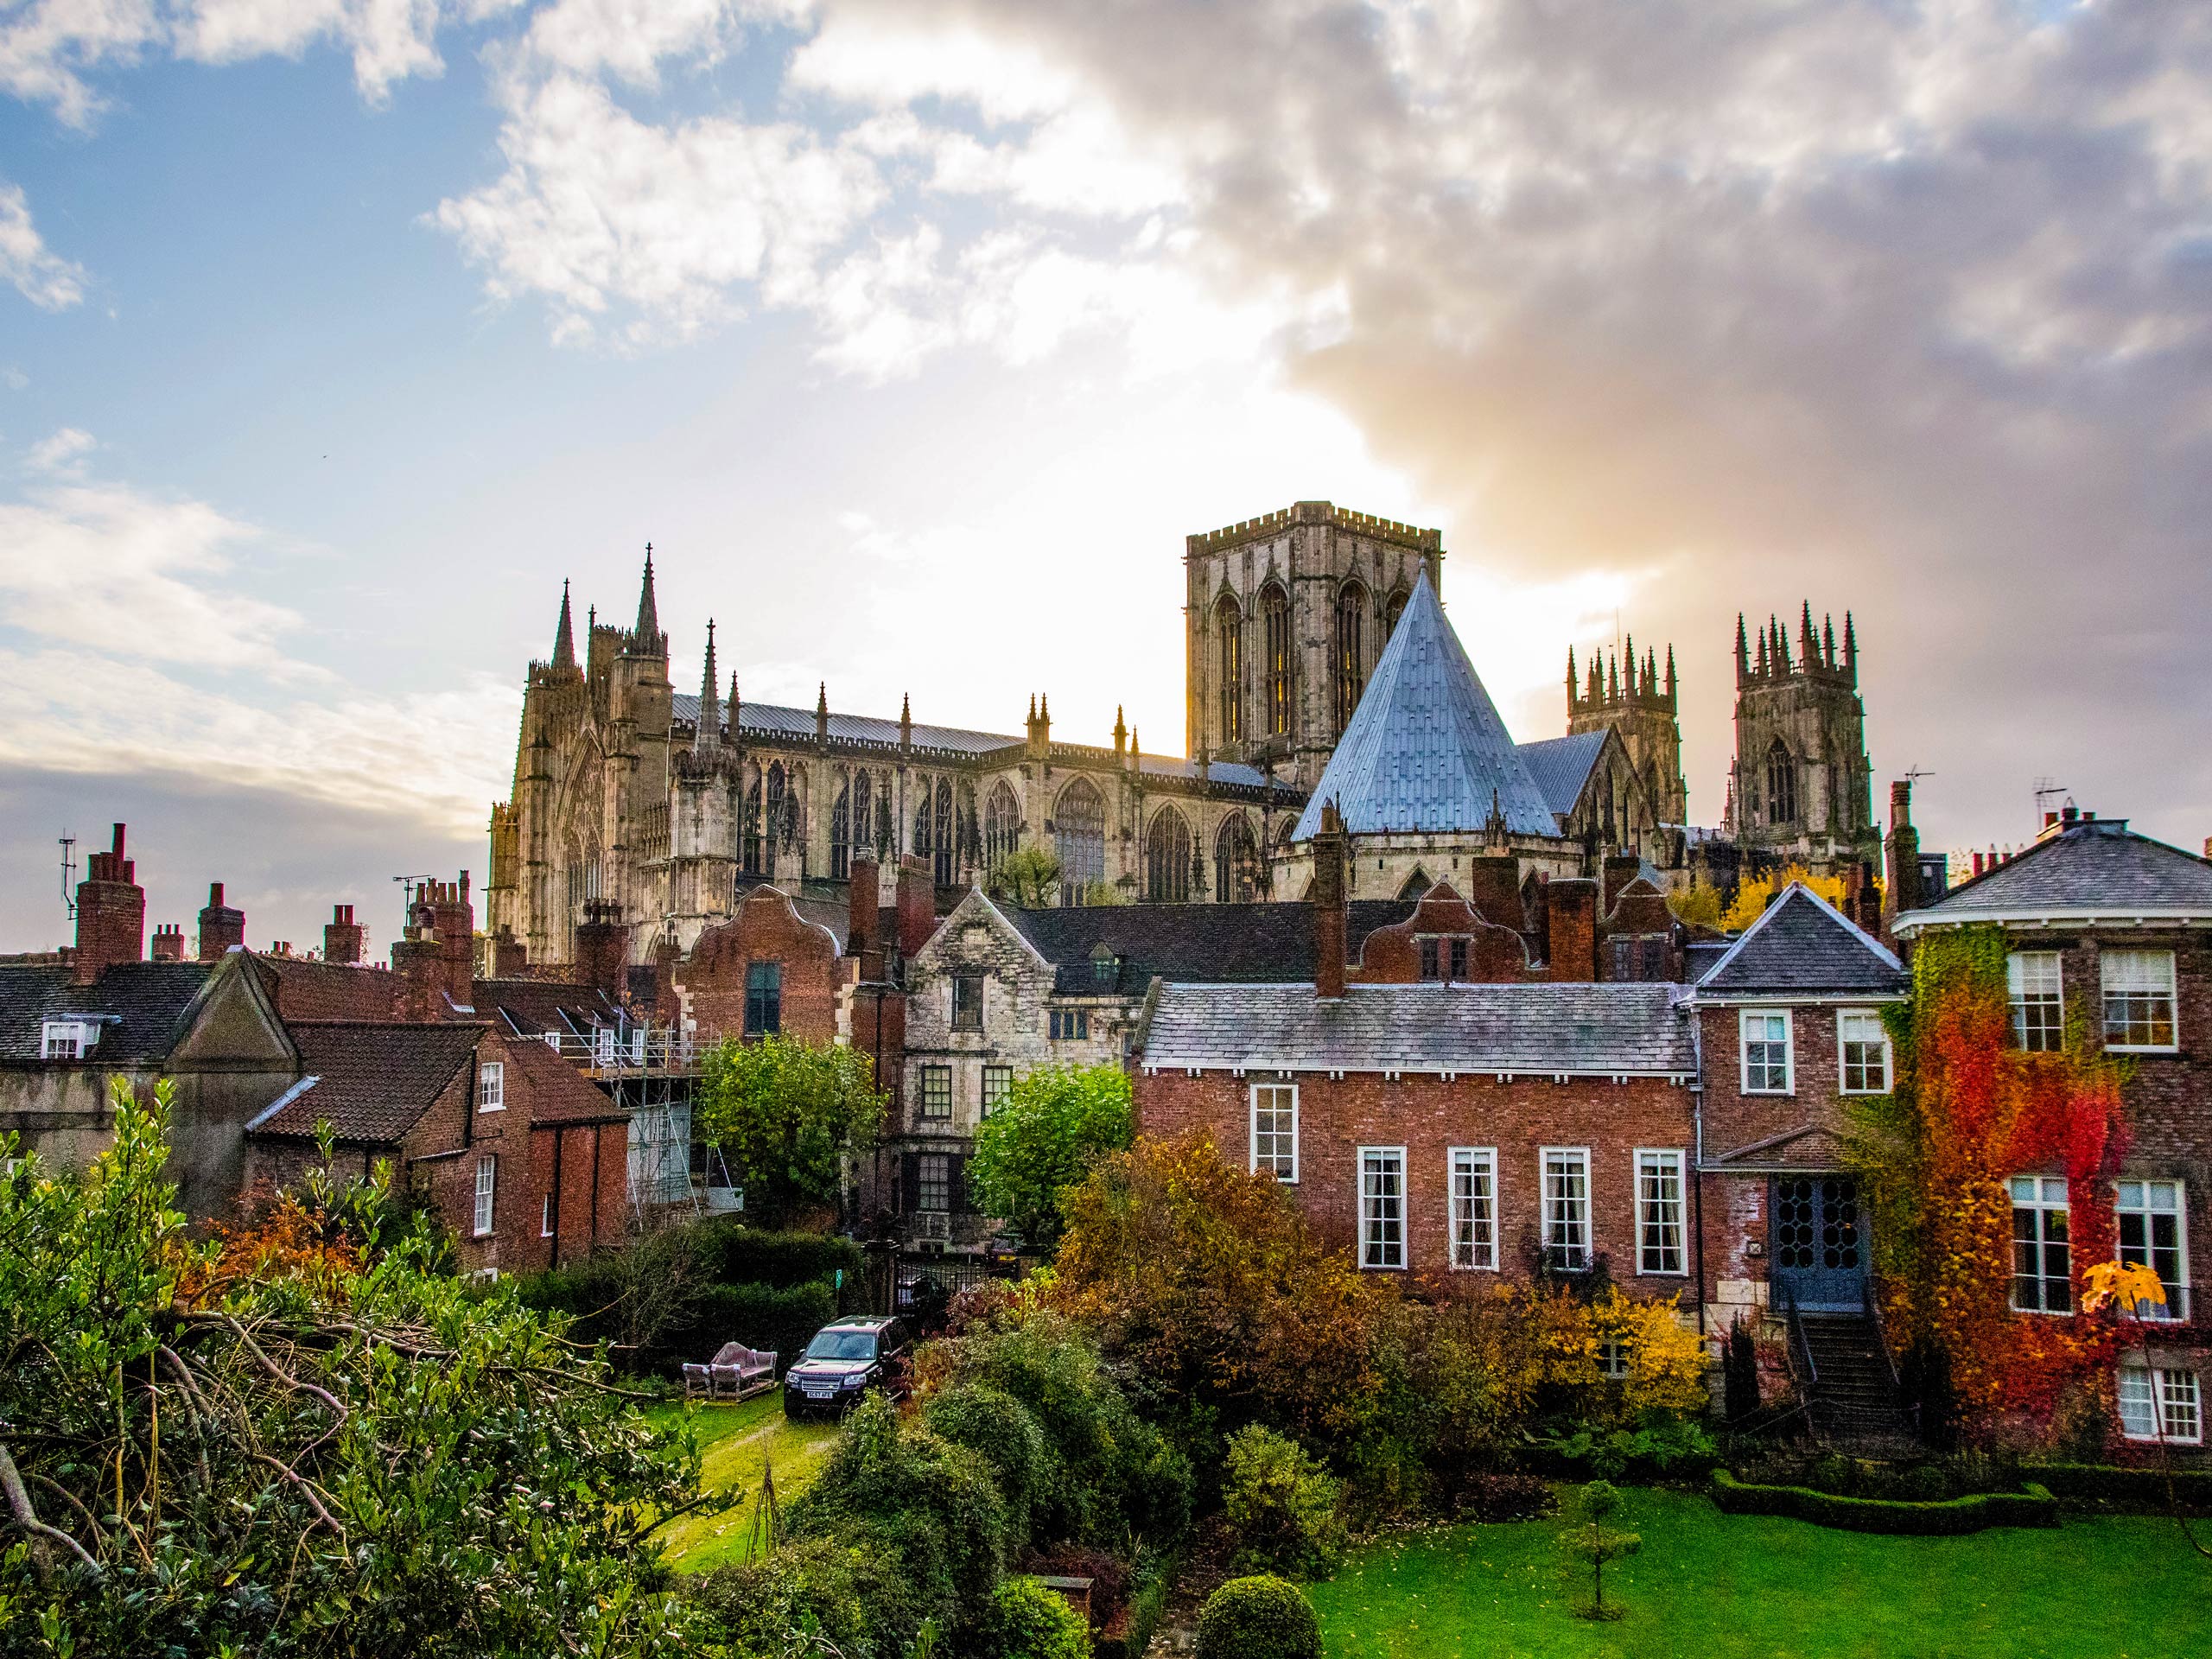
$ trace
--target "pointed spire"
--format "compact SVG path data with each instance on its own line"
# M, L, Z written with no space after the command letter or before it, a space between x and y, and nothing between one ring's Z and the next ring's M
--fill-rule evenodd
M737 672L733 669L730 677L725 712L728 728L733 746L737 742L741 709Z
M1116 723L1113 732L1116 751L1118 755L1125 751L1127 734L1124 723L1124 711L1122 706L1117 704Z
M1800 638L1800 658L1802 664L1808 669L1818 665L1816 639L1810 614L1809 603L1808 599L1802 603Z
M1651 648L1647 648L1644 669L1643 691L1646 696L1656 696L1658 689L1658 677L1656 653Z
M901 746L911 746L912 741L912 724L911 715L910 701L906 694L902 693L902 705L899 721Z
M1832 671L1836 667L1834 632L1833 626L1832 613L1824 613L1821 633L1822 656L1825 667Z
M1844 640L1844 671L1851 683L1855 686L1857 683L1857 648L1853 613L1847 609Z
M1574 650L1570 643L1567 653L1566 674L1566 684L1568 709L1571 715L1575 711L1578 701L1577 671Z
M1633 696L1637 688L1637 660L1633 644L1633 638L1630 634L1626 637L1624 653L1627 664L1627 681L1630 696Z
M1619 699L1618 658L1617 653L1608 659L1607 690L1607 702L1618 702Z
M1770 648L1771 641L1771 630L1762 630L1759 635L1754 677L1764 680L1770 675Z
M557 670L575 671L576 664L574 645L569 581L564 580L563 594L551 664Z
M647 543L637 620L633 633L633 647L641 654L663 654L665 646L658 626L653 572L652 543Z
M826 696L826 680L818 683L817 705L815 713L815 732L817 741L824 742L828 740L829 710Z
M1751 659L1745 615L1739 611L1735 647L1735 662L1738 688L1745 684L1749 674Z
M1670 709L1675 705L1677 692L1676 671L1673 649L1670 642L1666 661L1665 679L1665 696ZM1742 645L1739 619L1739 638L1738 642L1739 661Z
M714 622L711 617L707 626L707 642L700 704L695 735L694 753L703 756L717 753L721 746L721 715L718 702Z

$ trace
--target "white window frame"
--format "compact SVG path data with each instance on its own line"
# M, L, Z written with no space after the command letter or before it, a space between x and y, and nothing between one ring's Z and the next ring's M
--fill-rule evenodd
M2133 1442L2161 1442L2175 1445L2200 1445L2203 1439L2203 1400L2200 1373L2193 1370L2125 1362L2119 1370L2116 1394L2123 1438Z
M1580 1272L1587 1270L1594 1258L1594 1243L1592 1228L1592 1174L1590 1149L1586 1147L1546 1147L1540 1148L1541 1238L1547 1263L1560 1271ZM1563 1213L1555 1213L1554 1206L1572 1202L1563 1186L1558 1193L1554 1193L1552 1164L1554 1160L1577 1161L1581 1179L1578 1220L1580 1233L1580 1260L1562 1260L1554 1253L1569 1248L1554 1241L1554 1223L1569 1218Z
M1891 1038L1878 1010L1867 1008L1839 1008L1835 1014L1839 1093L1848 1096L1878 1096L1891 1093L1893 1073L1893 1056ZM1865 1041L1847 1037L1847 1021L1871 1020L1878 1038L1881 1074L1880 1087L1851 1087L1849 1048L1854 1041Z
M1743 1094L1786 1096L1795 1095L1795 1052L1793 1010L1787 1008L1747 1007L1739 1010L1739 1085ZM1765 1085L1753 1086L1749 1049L1753 1040L1749 1028L1755 1019L1763 1021L1776 1019L1782 1022L1783 1084L1778 1088ZM1764 1035L1756 1040L1766 1045L1774 1039Z
M554 1224L556 1213L556 1195L550 1191L543 1196L541 1215L541 1237L549 1238L554 1236Z
M950 1122L953 1117L954 1103L953 1067L944 1064L924 1064L919 1068L916 1107L918 1121L927 1122ZM941 1098L932 1096L932 1083L942 1084ZM932 1098L937 1098L943 1109L932 1109Z
M2014 1218L2022 1209L2031 1211L2037 1216L2036 1236L2031 1243L2036 1253L2035 1273L2023 1274L2020 1266L2017 1219L2012 1220L2014 1260L2007 1304L2013 1311L2063 1317L2074 1313L2069 1185L2064 1177L2018 1174L2007 1180L2009 1214ZM2050 1238L2047 1217L2054 1212L2066 1217L2066 1305L2062 1307L2044 1306L2044 1287L2050 1281L2047 1252L2056 1241ZM2037 1285L2037 1305L2030 1307L2018 1302L2022 1278L2031 1278Z
M1613 1337L1602 1339L1599 1344L1596 1363L1600 1374L1610 1380L1624 1381L1629 1376L1631 1367L1631 1352L1630 1341L1623 1338Z
M2110 950L2100 953L2100 1016L2107 1049L2124 1052L2175 1052L2179 1044L2177 982L2174 951L2167 950ZM2171 1040L2163 1043L2125 1043L2111 1041L2108 1007L2113 995L2152 997L2164 995ZM2113 968L2120 961L2163 963L2164 986L2145 988L2113 986Z
M1447 1210L1450 1266L1453 1270L1497 1271L1499 1267L1497 1242L1498 1223L1497 1156L1494 1147L1452 1147L1447 1153ZM1462 1194L1462 1175L1481 1178L1478 1191ZM1479 1229L1468 1224L1479 1220ZM1471 1234L1463 1241L1463 1230Z
M1010 1095L1014 1081L1014 1069L1009 1063L990 1062L982 1066L979 1080L979 1118L987 1117ZM992 1084L995 1079L1004 1085L995 1097L992 1093Z
M1254 1083L1248 1090L1248 1170L1257 1174L1260 1166L1258 1116L1263 1090L1277 1096L1287 1094L1290 1119L1289 1133L1290 1143L1289 1172L1286 1174L1278 1166L1273 1170L1280 1184L1296 1185L1299 1180L1300 1146L1299 1086L1294 1083ZM1283 1106L1280 1098L1270 1103L1269 1110L1280 1112Z
M1358 1147L1357 1172L1361 1268L1379 1271L1404 1271L1408 1265L1407 1149L1403 1145ZM1378 1208L1371 1217L1370 1212L1369 1159L1395 1160L1395 1190L1394 1195L1378 1192L1372 1196ZM1386 1219L1379 1206L1387 1199L1395 1199L1397 1226L1395 1260L1384 1259L1386 1239L1370 1229Z
M2064 982L2063 953L2054 950L2008 952L2006 967L2009 1009L2015 1044L2025 1052L2056 1052L2063 1048L2064 1033ZM2031 1045L2028 1016L2031 1010L2040 1014L2046 1009L2056 1017L2049 1022L2038 1017L2033 1030L2037 1040Z
M491 1060L480 1063L478 1071L477 1109L480 1113L493 1113L504 1110L504 1061Z
M476 1166L472 1237L481 1238L490 1235L493 1229L497 1177L496 1169L498 1160L496 1154L486 1154L480 1157Z
M1688 1276L1688 1261L1687 1160L1683 1148L1636 1148L1636 1226L1637 1269L1638 1276ZM1669 1201L1662 1194L1656 1196L1646 1192L1646 1176L1672 1174L1675 1186L1671 1226L1673 1252L1680 1265L1672 1268L1651 1266L1646 1232L1656 1217L1662 1230L1669 1225L1662 1213ZM1661 1249L1667 1248L1662 1237Z
M917 1154L916 1176L916 1211L918 1215L948 1215L951 1214L952 1176L951 1154L944 1153L923 1152ZM934 1189L941 1188L944 1200L942 1206L933 1206L925 1200ZM942 1181L932 1181L925 1175L933 1162L943 1168Z
M84 1021L66 1020L45 1020L41 1025L41 1054L43 1059L82 1059L88 1049L95 1045L99 1027Z
M2190 1271L2188 1234L2186 1185L2180 1178L2123 1178L2114 1183L2115 1249L2119 1259L2156 1268L2151 1236L2153 1218L2171 1214L2174 1221L2176 1277L2171 1280L2159 1274L2169 1300L2163 1310L2152 1305L2142 1315L2152 1320L2185 1322L2190 1318ZM2141 1216L2144 1245L2133 1250L2120 1236L2120 1223L2130 1215ZM2171 1187L2173 1199L2171 1209L2151 1203L2151 1188ZM2126 1201L2130 1187L2136 1189L2138 1201L2132 1205Z

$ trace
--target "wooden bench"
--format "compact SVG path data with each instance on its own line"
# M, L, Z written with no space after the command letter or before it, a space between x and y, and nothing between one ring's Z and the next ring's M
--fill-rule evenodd
M736 1342L725 1344L707 1363L685 1363L682 1368L686 1396L702 1394L709 1400L741 1401L775 1387L777 1353L756 1351Z

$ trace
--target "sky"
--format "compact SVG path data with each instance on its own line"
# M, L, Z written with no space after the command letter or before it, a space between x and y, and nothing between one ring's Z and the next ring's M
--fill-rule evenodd
M678 686L696 684L709 617L746 696L873 713L1014 732L1031 692L1049 695L1058 734L1099 742L1122 707L1151 752L1182 749L1181 537L1307 499L1443 529L1446 609L1517 737L1564 730L1564 657L1629 635L1676 650L1692 817L1719 823L1730 754L1735 616L1855 614L1876 785L1914 770L1924 838L1954 850L2029 839L2039 782L2193 850L2212 832L2206 626L2212 567L2212 8L2156 0L0 0L0 950L65 940L57 836L97 847L125 818L152 922L186 925L219 879L255 942L317 942L331 902L356 903L379 941L398 924L397 875L485 869L488 807L508 793L524 665L549 654L561 588L626 622L650 540Z

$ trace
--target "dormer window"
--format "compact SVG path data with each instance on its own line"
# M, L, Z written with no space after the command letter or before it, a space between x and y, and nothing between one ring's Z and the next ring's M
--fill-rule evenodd
M1094 949L1090 958L1095 982L1102 988L1112 988L1118 976L1119 959L1110 949L1103 943Z
M41 1057L47 1059L81 1059L98 1041L99 1026L93 1021L73 1020L48 1020L42 1022L41 1037Z

